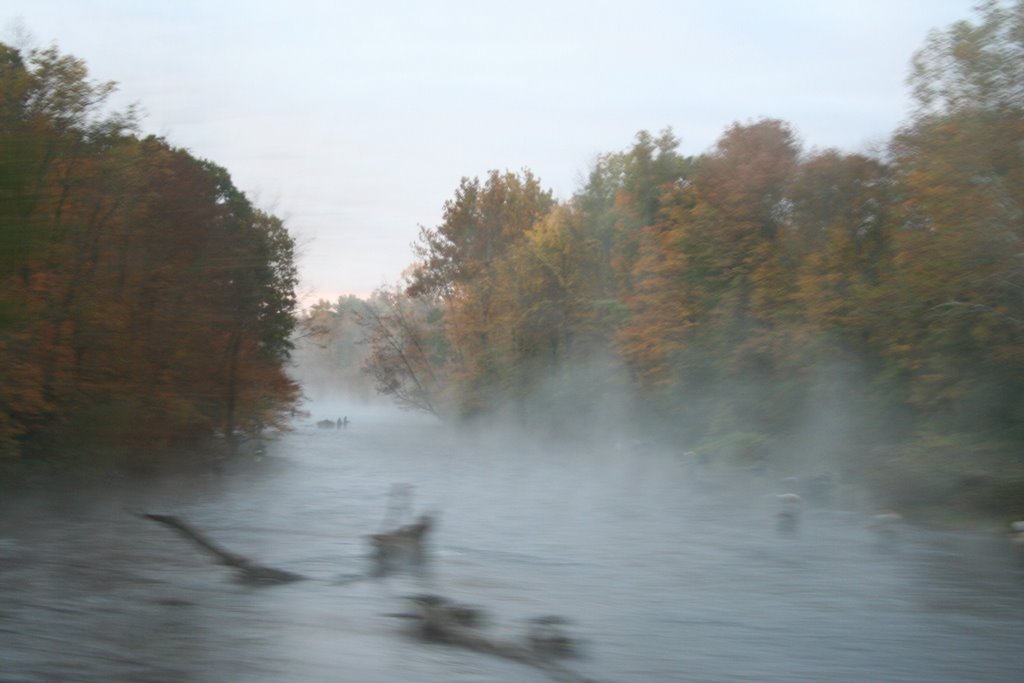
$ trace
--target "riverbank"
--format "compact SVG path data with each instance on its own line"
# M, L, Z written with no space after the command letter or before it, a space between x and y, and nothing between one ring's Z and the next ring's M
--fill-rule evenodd
M1011 521L1024 519L1024 461L995 446L976 445L970 446L933 439L910 445L882 447L865 450L861 474L873 500L881 507L897 510L909 519L928 525L964 530L1007 531Z
M794 438L774 439L757 434L735 433L697 444L697 451L683 456L726 477L761 481L765 493L800 492L810 501L871 514L881 510L896 512L906 521L927 527L980 532L1007 532L1011 522L1024 519L1024 461L1002 443L981 444L964 439L923 437L911 442L895 444L850 444L809 449Z

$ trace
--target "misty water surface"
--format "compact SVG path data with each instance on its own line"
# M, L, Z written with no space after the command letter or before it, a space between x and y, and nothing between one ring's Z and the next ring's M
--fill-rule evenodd
M863 510L807 508L798 534L777 533L773 482L725 478L685 466L676 454L608 438L586 447L530 445L526 438L483 434L458 439L428 419L347 410L353 422L346 430L317 430L311 422L341 410L316 415L270 446L262 461L231 463L221 475L211 472L146 484L124 481L73 494L6 497L0 513L0 682L52 681L300 681L419 682L548 681L543 672L486 655L414 641L402 634L402 595L432 591L484 607L493 617L487 631L499 637L517 638L530 616L562 614L583 643L583 656L567 665L599 681L988 681L1019 681L1024 667L1024 560L1003 536L905 528L881 538L866 527ZM430 573L343 584L337 580L366 570L365 535L379 530L387 509L389 488L397 481L415 485L414 508L439 514ZM134 508L178 514L235 552L312 577L308 581L266 588L247 587L171 531L126 513Z

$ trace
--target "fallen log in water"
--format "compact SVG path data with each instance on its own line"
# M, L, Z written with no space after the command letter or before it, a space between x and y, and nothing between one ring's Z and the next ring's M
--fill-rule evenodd
M525 644L490 637L483 633L479 627L483 620L483 612L474 607L451 602L441 596L431 595L420 595L407 598L417 610L413 613L402 613L389 615L415 621L414 635L423 640L455 646L519 662L541 670L560 683L595 683L593 680L576 673L555 661L556 657L569 656L575 652L575 646L571 638L557 630L557 625L563 623L558 617L545 617L534 621L542 626L541 630L533 630L527 636Z
M176 516L139 512L138 516L154 521L169 527L217 559L218 563L235 569L240 579L247 583L271 585L294 582L306 579L303 575L259 564L243 556L230 552L217 544Z

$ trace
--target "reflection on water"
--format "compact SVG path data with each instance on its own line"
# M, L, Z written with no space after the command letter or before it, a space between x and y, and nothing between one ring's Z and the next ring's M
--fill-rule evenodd
M433 592L485 608L493 618L487 632L503 638L518 638L537 615L558 614L584 643L584 656L570 666L599 681L1019 681L1024 663L1024 562L1003 537L902 528L887 536L871 532L858 512L813 507L803 510L795 533L778 534L774 491L713 480L674 457L647 451L626 459L629 448L576 452L484 437L457 441L438 425L406 418L361 416L349 409L352 424L345 430L319 430L311 422L272 445L264 461L235 465L226 473L111 486L107 490L4 499L0 506L0 681L322 681L401 682L548 681L545 673L510 661L404 638L394 614L408 594ZM397 481L414 485L413 508L437 516L430 571L348 583L338 580L367 571L367 535L378 532L388 509L388 493ZM177 514L234 552L312 578L283 586L256 588L232 581L232 573L168 530L125 512L137 509Z

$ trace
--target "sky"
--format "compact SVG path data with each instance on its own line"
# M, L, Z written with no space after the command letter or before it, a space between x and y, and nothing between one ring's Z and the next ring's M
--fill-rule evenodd
M974 0L694 0L451 2L290 0L5 0L0 11L0 42L57 47L85 61L93 79L119 83L114 105L140 104L143 130L224 167L255 204L284 218L298 244L302 302L351 294L364 297L381 285L395 285L415 257L411 248L422 226L434 228L463 177L482 177L490 170L531 171L562 200L579 190L598 155L629 149L637 132L672 128L686 154L706 152L729 125L769 117L787 120L809 149L835 147L851 153L875 150L910 116L911 104L905 82L913 52L924 45L928 32L971 17Z

